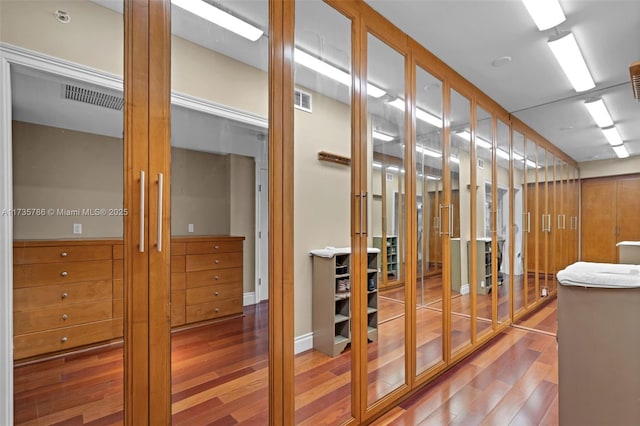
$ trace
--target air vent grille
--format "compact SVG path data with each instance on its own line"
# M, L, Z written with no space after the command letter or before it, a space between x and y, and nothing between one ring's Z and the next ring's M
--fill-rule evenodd
M65 99L68 99L89 104L116 110L122 110L123 108L124 101L122 97L100 92L95 90L88 89L77 86L66 84L65 87Z
M302 91L298 89L295 89L294 94L294 106L297 108L307 112L312 112L312 98L310 94Z
M482 159L478 159L478 168L480 169L484 169L484 160Z

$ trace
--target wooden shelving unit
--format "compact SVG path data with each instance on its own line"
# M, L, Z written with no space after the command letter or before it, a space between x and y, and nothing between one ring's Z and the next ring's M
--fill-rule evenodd
M351 342L351 320L352 316L351 301L351 292L354 285L351 280L352 265L350 252L345 249L344 251L324 252L320 255L312 253L313 257L313 311L312 315L313 329L313 348L333 357L340 355ZM368 330L367 335L370 342L378 339L378 250L374 250L367 253L367 320Z
M379 237L373 237L373 246L381 251L380 259L381 259L380 269L381 273L381 287L393 286L399 282L400 278L399 260L398 237L396 236Z

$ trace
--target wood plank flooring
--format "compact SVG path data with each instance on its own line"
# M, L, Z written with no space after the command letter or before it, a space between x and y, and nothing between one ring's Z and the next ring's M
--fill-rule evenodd
M510 328L479 354L474 355L379 420L376 424L494 424L557 424L557 358L554 336L524 329ZM266 425L268 417L268 332L268 304L245 307L245 317L174 333L172 340L172 371L173 425ZM122 425L122 348L109 348L16 367L14 371L15 393L15 425ZM296 423L305 425L338 424L350 417L351 368L349 350L334 359L311 349L298 355L295 362ZM399 300L382 296L380 301L381 319L379 340L369 344L369 391L374 399L404 382L402 326L404 306ZM418 326L419 365L425 368L442 358L441 311L431 305L418 308ZM527 327L551 330L556 305L551 303L524 321ZM453 336L466 336L468 320L460 320Z

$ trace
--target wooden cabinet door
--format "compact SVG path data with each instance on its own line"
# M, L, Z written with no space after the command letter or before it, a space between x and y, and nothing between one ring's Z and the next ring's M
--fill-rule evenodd
M618 180L616 207L617 225L616 230L616 243L622 241L640 241L640 222L637 217L640 211L640 176L630 177Z
M616 259L616 239L615 235L616 221L616 180L588 180L582 182L582 198L581 203L582 213L582 261L601 262L613 263Z

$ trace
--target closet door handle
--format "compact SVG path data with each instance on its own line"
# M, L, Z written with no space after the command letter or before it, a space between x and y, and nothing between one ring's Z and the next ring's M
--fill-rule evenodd
M442 228L441 223L442 217L442 213L443 205L439 203L438 223L438 226L439 236L443 236Z
M562 229L565 230L566 228L566 214L563 214L562 217Z
M364 212L363 219L361 223L364 227L362 231L362 235L365 236L367 235L367 217L368 213L367 208L367 198L368 194L367 192L363 192L362 194L361 192L361 204L362 202L361 208Z
M527 212L527 233L530 233L531 231L531 229L530 212Z
M454 219L453 212L453 204L450 204L449 207L449 236L453 236L453 217Z
M140 228L139 233L139 252L143 254L145 250L144 239L145 211L145 172L140 170L140 219L139 224Z
M162 247L163 215L163 173L159 173L158 176L158 198L157 196L158 202L157 207L158 211L157 218L158 223L157 224L157 252L162 252Z
M548 227L547 232L551 233L552 229L551 222L552 224L551 219L551 214L549 214L547 215L548 219Z

